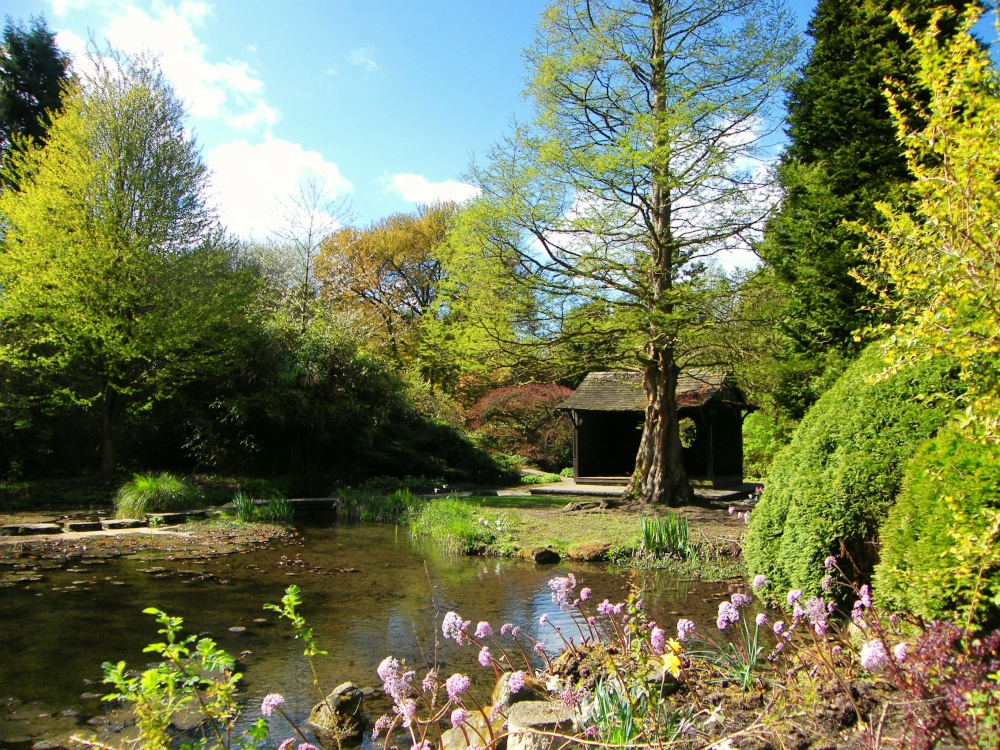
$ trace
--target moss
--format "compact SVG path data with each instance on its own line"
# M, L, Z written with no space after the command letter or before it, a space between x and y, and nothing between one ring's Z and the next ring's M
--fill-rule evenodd
M933 436L952 410L955 396L961 388L951 363L936 360L920 363L885 379L877 379L884 366L879 345L874 343L852 364L810 410L796 430L789 445L777 455L769 473L763 497L752 515L744 549L749 574L766 574L776 595L791 587L818 593L824 557L832 554L840 558L843 570L856 581L868 581L877 558L877 530L900 490L903 465L921 442Z
M882 550L874 581L880 600L892 608L908 610L928 620L954 620L965 622L976 598L974 618L980 625L995 626L1000 618L996 597L1000 592L1000 551L990 539L987 529L993 524L983 510L1000 510L1000 450L995 446L986 446L963 437L955 427L950 427L922 445L905 467L902 492L897 503L891 510L881 529ZM977 542L986 539L986 548L977 550Z

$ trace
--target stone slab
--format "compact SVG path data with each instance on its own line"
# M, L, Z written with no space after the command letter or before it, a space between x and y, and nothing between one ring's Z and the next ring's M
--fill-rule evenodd
M58 534L63 532L63 527L56 523L27 523L25 524L13 524L0 526L0 535L20 536L25 535L48 534Z
M98 531L102 530L102 525L101 521L98 520L94 521L67 521L63 523L63 527L66 532L75 532Z
M170 525L180 524L185 522L187 518L187 514L183 512L167 512L163 513L152 513L147 516L148 519L158 518L163 524Z
M148 521L141 519L101 519L102 527L106 530L115 530L126 529L143 528L148 527Z

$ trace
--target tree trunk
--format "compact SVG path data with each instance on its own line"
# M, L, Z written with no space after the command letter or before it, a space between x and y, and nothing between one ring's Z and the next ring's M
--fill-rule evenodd
M117 468L118 444L121 420L121 400L115 388L107 385L104 389L104 397L102 401L102 424L100 476L111 476Z
M666 504L675 507L691 500L692 492L682 460L678 418L675 399L678 371L670 349L652 352L644 373L644 387L647 398L644 427L636 460L636 467L625 492L626 496L651 504Z
M664 8L662 0L648 0L651 22L651 88L653 95L652 107L655 120L654 151L657 156L651 164L650 216L652 228L650 240L651 262L648 278L649 327L645 361L644 382L647 403L644 427L634 471L624 496L652 503L676 506L690 500L692 492L682 462L679 423L675 397L678 375L673 346L677 335L669 323L666 331L657 320L669 320L673 313L672 284L675 273L677 245L671 226L672 213L670 139L665 90L666 62L664 47L665 32L663 18Z

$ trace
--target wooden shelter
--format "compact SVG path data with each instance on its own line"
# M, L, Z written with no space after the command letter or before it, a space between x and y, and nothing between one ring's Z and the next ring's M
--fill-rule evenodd
M642 374L637 372L595 372L588 375L573 394L558 408L569 412L574 428L574 478L581 483L606 484L624 484L634 471L647 405ZM690 371L679 375L676 394L679 419L690 418L694 424L694 436L681 453L691 484L717 487L738 484L743 482L743 456L742 423L746 414L755 409L725 374L705 371Z

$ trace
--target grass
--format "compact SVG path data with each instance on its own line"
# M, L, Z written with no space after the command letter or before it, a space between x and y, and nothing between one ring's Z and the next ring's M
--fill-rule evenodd
M168 473L158 474L135 474L132 479L119 489L114 501L116 518L141 518L148 514L188 510L204 504L204 498L195 487L178 477Z
M520 485L540 485L560 482L561 478L559 474L549 473L544 473L540 474L529 474L520 477Z
M465 554L474 554L498 550L509 545L512 519L505 514L487 510L468 499L442 498L431 501L412 517L410 524L411 531L415 537L433 538L437 544L450 551Z
M379 523L405 523L425 502L414 496L409 489L403 488L386 495L374 494L358 491L343 490L339 491L341 518Z
M639 516L639 522L641 535L643 540L642 545L644 552L655 557L671 556L685 559L693 556L694 550L689 538L689 527L687 518L677 514L669 513L664 516Z
M252 497L240 490L233 497L236 514L240 521L244 523L253 523L258 521L278 523L289 523L293 520L294 508L288 500L282 497L272 497L263 506L258 506Z

